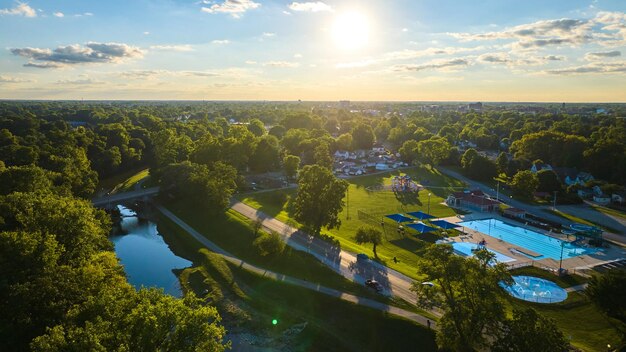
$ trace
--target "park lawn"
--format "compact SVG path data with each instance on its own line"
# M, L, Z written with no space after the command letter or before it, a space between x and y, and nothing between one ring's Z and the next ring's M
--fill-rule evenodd
M112 193L121 193L133 190L136 184L141 181L150 177L148 167L132 175L126 179L122 182L118 184L113 188Z
M97 191L105 191L110 192L116 187L120 184L131 178L138 173L140 173L144 170L145 166L137 166L121 172L115 174L109 177L102 179L100 179L97 187Z
M206 216L198 208L183 202L179 202L168 206L171 211L210 240L232 254L254 265L283 274L318 283L322 285L361 296L366 297L421 313L418 309L401 300L391 299L373 292L373 291L344 278L320 262L313 256L286 246L284 252L278 257L263 257L252 243L256 237L249 221L239 213L229 210L226 214L219 216ZM195 243L190 245L182 244L177 247L187 247L196 250L203 247L199 244L184 231L164 216L160 215L159 220L159 226L166 227L167 231L178 234L177 238L184 238ZM189 259L193 261L197 260L197 253L193 253Z
M526 308L531 307L541 314L554 320L559 328L570 341L572 345L584 351L606 351L607 344L614 346L621 346L621 337L625 331L625 327L623 323L610 319L582 294L577 292L570 292L568 297L564 302L553 304L543 304L527 302L510 297L508 300L510 309L517 308Z
M603 206L592 204L591 206L596 210L605 214L608 215L619 217L625 219L626 219L626 214L622 211L610 208Z
M434 332L410 321L372 309L347 302L299 287L264 278L241 269L225 261L220 256L203 250L204 259L181 276L186 279L183 284L185 289L192 289L199 296L208 295L210 303L217 305L227 327L233 321L238 328L234 328L234 332L242 331L265 337L283 339L285 330L306 322L306 327L294 337L289 346L294 350L349 351L379 351L402 350L413 348L423 351L437 351L434 336ZM276 325L271 324L273 319L277 321Z
M407 229L405 234L397 233L397 224L383 215L419 211L427 212L429 208L431 214L439 218L453 216L457 213L443 203L449 193L465 186L461 181L442 175L439 171L423 167L415 167L383 174L368 175L348 179L349 184L348 195L344 198L345 206L339 217L342 223L338 229L322 230L322 233L331 235L339 241L342 249L357 253L365 253L373 257L371 244L360 245L355 242L354 235L359 227L371 226L382 230L384 235L384 242L377 247L379 261L392 268L401 272L410 277L417 278L415 267L421 249L429 242L433 242L440 237L435 234L416 235L413 230ZM284 222L299 226L290 216L290 202L296 193L295 189L241 195L241 201L259 210ZM417 194L395 195L392 191L383 190L383 185L390 185L392 176L407 174L427 188ZM398 259L398 263L393 263L393 257ZM429 193L431 194L429 207ZM383 220L385 225L381 226Z

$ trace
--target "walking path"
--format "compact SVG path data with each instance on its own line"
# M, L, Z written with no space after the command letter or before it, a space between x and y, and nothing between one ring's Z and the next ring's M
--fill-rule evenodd
M344 300L349 302L368 307L404 318L432 328L436 328L435 322L431 321L422 315L399 308L370 299L353 295L317 284L278 273L261 268L250 264L234 256L211 241L190 226L166 208L161 205L156 205L157 209L164 215L179 226L195 239L213 252L222 255L224 259L236 265L241 268L259 275L283 282L301 287Z
M287 244L295 249L309 253L336 272L352 281L362 284L368 279L373 279L379 282L384 288L383 293L401 298L411 303L416 303L415 293L410 290L413 280L405 275L374 261L362 262L357 262L356 254L341 249L328 242L307 234L280 221L275 218L269 216L258 210L239 201L233 201L230 208L253 221L261 220L263 227L267 230L279 233ZM436 316L441 314L433 311Z

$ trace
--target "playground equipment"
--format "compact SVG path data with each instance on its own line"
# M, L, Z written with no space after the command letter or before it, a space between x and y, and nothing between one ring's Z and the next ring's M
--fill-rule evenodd
M394 176L392 179L392 190L395 192L416 192L420 190L418 184L413 181L410 176L406 175L404 176Z

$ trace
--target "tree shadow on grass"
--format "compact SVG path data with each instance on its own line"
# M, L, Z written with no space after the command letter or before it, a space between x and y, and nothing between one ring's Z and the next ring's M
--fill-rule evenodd
M404 205L423 205L419 198L419 193L417 192L394 192L395 197L398 201Z

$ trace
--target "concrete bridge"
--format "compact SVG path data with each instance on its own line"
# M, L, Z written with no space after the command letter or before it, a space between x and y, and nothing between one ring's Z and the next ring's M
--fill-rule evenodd
M159 187L151 187L153 188L142 189L121 193L109 195L92 199L92 204L97 207L109 208L119 203L138 200L142 200L146 201L152 197L158 194L160 189Z

